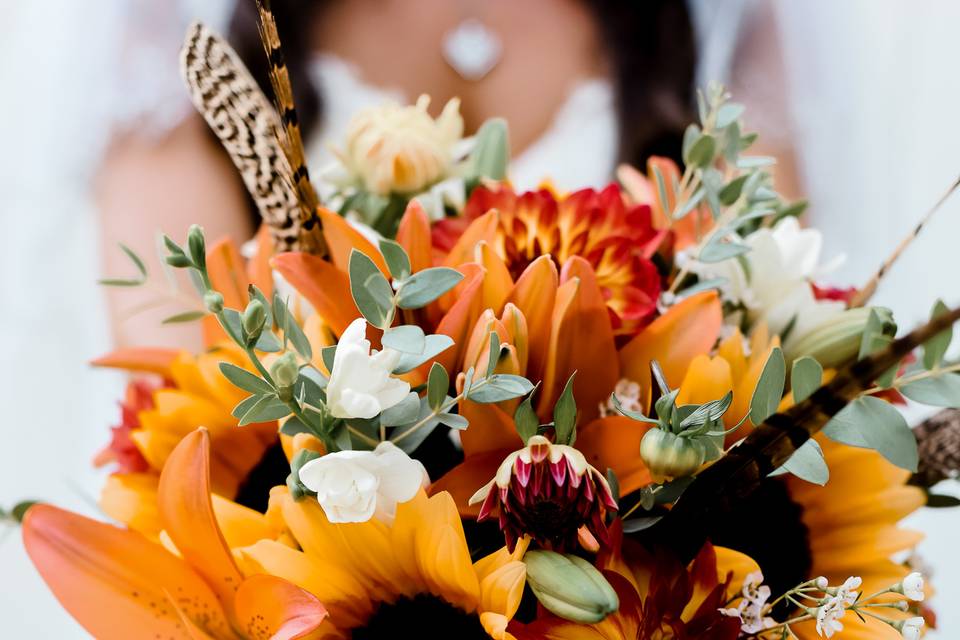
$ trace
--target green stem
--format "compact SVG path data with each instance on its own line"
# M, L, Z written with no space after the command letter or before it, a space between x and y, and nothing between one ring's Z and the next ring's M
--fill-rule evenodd
M454 406L465 396L462 392L455 397L442 404L439 408L435 409L428 415L415 424L409 429L395 438L390 439L395 444L397 444L424 426L441 413L444 413ZM470 387L470 392L488 383L489 377L474 384Z
M955 372L960 372L960 362L946 367L937 367L928 371L924 371L911 375L906 375L896 379L893 382L889 387L874 387L863 392L863 395L869 395L879 393L888 389L897 389L903 386L925 379Z

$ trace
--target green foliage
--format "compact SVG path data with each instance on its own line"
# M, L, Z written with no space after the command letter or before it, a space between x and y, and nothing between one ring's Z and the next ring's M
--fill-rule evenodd
M135 287L140 286L146 283L148 278L148 272L144 262L137 253L124 244L120 243L119 247L130 260L136 269L138 274L135 278L124 279L120 278L109 278L97 280L101 286L121 287Z
M809 439L795 451L785 464L769 475L774 476L790 473L804 480L821 486L825 485L829 478L829 470L823 455L822 449L817 441L813 439Z
M411 274L411 264L408 255L402 246L398 243L392 240L386 239L380 239L379 244L380 250L385 259L392 278L399 281L407 279Z
M432 267L418 272L403 282L398 292L397 305L403 309L415 309L423 307L435 300L458 284L463 279L463 275L457 270L445 267Z
M823 429L824 434L838 442L854 446L874 449L895 465L913 472L917 471L918 457L916 438L906 421L897 409L882 399L867 395L856 399L832 418Z
M561 444L573 445L576 439L577 408L573 392L574 381L576 376L576 371L571 374L563 390L555 405L553 411L554 427L556 435L556 443Z
M539 382L531 392L517 407L514 414L514 420L517 431L525 445L529 439L538 433L539 427L539 419L535 411L532 406L532 399L539 385Z
M899 389L907 398L920 403L935 406L953 408L960 408L960 375L953 373L943 373L939 375L919 379L900 386Z
M441 364L435 362L432 366L429 372L427 386L427 395L429 406L435 410L440 410L447 397L447 391L449 387L449 377L447 372Z
M483 123L474 138L474 146L468 159L467 176L474 180L485 178L498 181L506 178L510 154L509 135L506 121L500 118L491 118Z
M950 327L945 330L924 344L923 351L923 365L928 370L936 369L942 364L943 358L950 345L953 335L953 328ZM950 310L941 300L937 300L933 308L931 315L931 319L946 313Z
M348 268L351 293L359 311L370 324L378 328L385 329L392 323L395 311L395 306L392 289L386 278L372 260L362 252L355 249L350 254Z
M794 403L799 403L806 399L821 386L823 369L816 359L809 356L805 356L794 361L792 366L791 377L791 385Z
M785 383L786 367L782 351L778 348L774 348L765 364L751 399L749 416L753 423L758 425L776 412L782 398Z
M524 396L535 387L530 381L521 376L509 374L495 374L473 385L468 396L469 400L479 403L495 403Z

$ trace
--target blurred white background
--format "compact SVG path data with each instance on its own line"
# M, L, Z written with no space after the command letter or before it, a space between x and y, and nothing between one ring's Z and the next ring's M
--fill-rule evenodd
M0 39L0 138L5 144L0 159L0 219L4 233L0 255L0 334L3 338L0 369L0 506L29 496L92 514L99 480L89 461L107 438L107 426L115 422L122 381L110 373L90 370L84 362L110 348L100 291L95 219L88 182L105 141L119 103L131 110L170 101L172 114L182 102L160 91L130 100L130 87L150 87L150 82L125 83L131 77L167 79L175 72L176 50L186 19L200 16L217 25L223 1L161 2L106 0L90 3L51 0L29 3L4 0ZM849 260L833 277L837 284L860 284L960 172L960 128L956 126L960 89L955 62L960 59L960 4L954 0L808 0L804 2L775 1L787 66L788 91L801 178L811 204L810 222L825 231L827 257L846 252ZM875 301L893 308L902 328L923 320L938 295L954 306L960 302L960 271L956 265L960 223L959 195L949 203L885 281ZM26 560L17 532L0 533L0 613L6 638L82 638L84 632L61 610ZM955 551L960 511L927 511L912 517L910 525L927 533L920 552L934 568L941 630L930 638L960 638L960 562ZM144 59L130 58L117 32L131 14L152 6L135 23L152 30L169 30L172 36ZM960 494L960 485L954 482L940 491Z

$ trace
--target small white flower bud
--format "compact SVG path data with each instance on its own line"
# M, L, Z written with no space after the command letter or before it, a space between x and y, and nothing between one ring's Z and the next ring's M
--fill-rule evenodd
M906 620L900 621L891 621L890 624L899 631L902 636L907 640L919 640L924 624L924 619L921 617L913 617Z
M895 586L892 590L898 593L901 593L911 600L916 601L922 601L924 598L924 580L922 575L918 572L913 572L904 578L902 582Z
M820 576L815 579L815 585L817 589L824 590L830 585L826 577Z

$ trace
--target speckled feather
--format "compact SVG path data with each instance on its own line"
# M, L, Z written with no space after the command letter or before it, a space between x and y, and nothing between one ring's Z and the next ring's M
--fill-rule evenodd
M283 125L275 110L235 52L224 40L201 23L194 23L188 30L180 55L181 71L194 104L221 142L240 174L274 240L277 251L301 250L317 254L324 254L324 246L319 231L316 194L308 201L302 200L297 178L280 138ZM307 181L305 169L300 172Z

